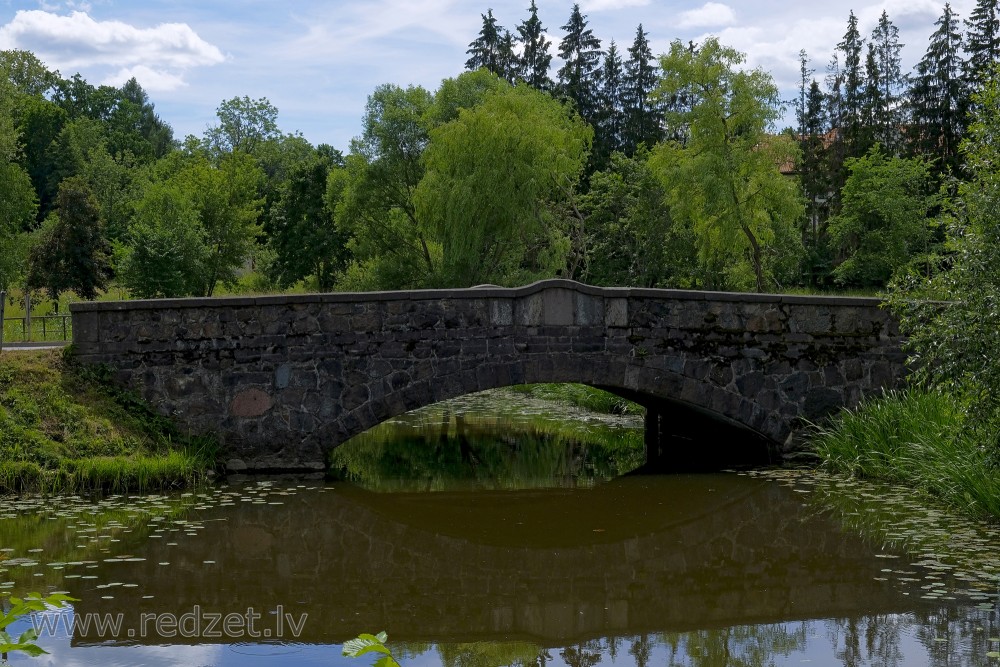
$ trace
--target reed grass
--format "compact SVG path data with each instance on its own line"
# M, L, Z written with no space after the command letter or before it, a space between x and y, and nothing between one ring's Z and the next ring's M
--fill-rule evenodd
M856 410L846 411L828 427L819 429L814 441L817 452L830 469L858 477L904 485L934 495L947 504L972 515L1000 517L1000 451L996 426L972 422L957 399L941 391L911 389L901 392L891 392L880 398L868 401Z

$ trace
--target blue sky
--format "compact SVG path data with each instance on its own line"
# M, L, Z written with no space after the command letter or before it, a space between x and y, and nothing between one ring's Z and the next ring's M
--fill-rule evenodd
M92 84L119 84L134 75L147 90L159 114L174 127L176 137L201 133L215 121L214 111L221 101L237 96L266 97L280 110L279 124L283 132L300 131L312 144L327 143L346 151L351 137L358 135L366 97L380 83L414 84L435 90L442 79L461 73L467 48L482 24L481 14L491 7L499 23L511 30L526 17L529 0L226 0L0 0L0 49L27 48L65 76L78 72ZM591 27L606 47L612 38L624 50L631 44L638 23L643 23L655 53L666 51L672 38L698 41L710 34L748 54L748 64L770 70L788 100L794 97L798 78L798 51L806 49L820 78L837 42L842 38L851 8L859 15L863 34L869 34L883 8L900 30L904 69L910 69L922 55L945 2L934 0L827 0L821 3L790 0L735 0L706 2L699 0L579 0ZM572 0L537 0L539 15L556 49L572 6ZM964 19L976 0L955 0L951 5Z

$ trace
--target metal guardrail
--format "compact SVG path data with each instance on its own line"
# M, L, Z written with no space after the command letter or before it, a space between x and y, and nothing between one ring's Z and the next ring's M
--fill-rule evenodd
M9 344L21 342L60 342L72 340L72 318L70 314L57 315L5 318L3 322L3 342Z
M0 290L0 351L6 343L12 345L23 343L69 342L72 337L72 321L70 313L64 314L40 316L32 316L30 308L30 299L26 299L27 315L20 317L4 318L7 292Z

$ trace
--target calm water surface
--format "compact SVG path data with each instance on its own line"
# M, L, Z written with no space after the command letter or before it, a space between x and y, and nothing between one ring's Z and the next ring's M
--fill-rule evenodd
M371 664L372 660L343 658L340 644L362 632L389 631L390 644L403 666L580 665L887 665L998 665L997 579L1000 542L992 529L935 512L918 516L903 494L797 473L617 476L641 462L634 420L546 428L543 415L530 415L505 426L478 411L432 410L337 453L333 466L353 482L251 482L173 497L112 498L96 503L80 498L5 500L0 507L0 591L67 591L79 600L71 612L46 614L35 623L50 623L41 642L51 654L35 660L12 655L11 664L100 666L169 665L242 666ZM97 629L98 620L119 626Z

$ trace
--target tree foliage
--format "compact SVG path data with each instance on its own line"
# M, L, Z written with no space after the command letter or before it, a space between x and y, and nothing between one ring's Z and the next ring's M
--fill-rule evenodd
M790 137L769 135L768 130L780 115L781 105L776 86L763 70L740 70L745 56L710 37L696 52L675 41L662 60L661 95L674 96L686 91L695 99L690 108L668 112L666 120L668 132L685 138L661 144L654 153L654 164L662 176L674 217L693 227L699 260L712 287L768 289L796 274L802 246L794 227L805 210L796 184L779 173L779 166L796 160L796 148Z
M204 141L207 148L216 155L234 152L244 152L252 155L267 140L276 138L279 134L277 123L278 109L265 97L254 99L244 96L223 101L216 111L219 122L205 133Z
M346 246L348 240L343 232L335 227L332 211L327 204L327 193L332 169L339 169L331 157L317 153L294 166L288 177L281 183L275 205L271 207L265 227L275 257L268 270L279 285L286 286L313 276L320 290L333 289L337 273L345 268L347 259ZM335 206L341 197L338 192L331 197Z
M586 215L587 242L586 283L605 286L624 286L688 288L695 284L698 271L693 233L689 227L675 222L666 203L667 191L650 164L648 151L643 147L631 158L620 152L612 155L609 168L591 175L589 191L582 198L581 208Z
M553 83L549 74L552 58L549 52L551 41L546 38L544 28L537 14L536 0L532 0L529 9L529 17L517 26L517 31L522 47L519 70L520 78L531 87L544 91L551 90Z
M833 274L839 283L868 287L885 285L896 271L920 257L926 258L931 251L933 236L928 217L938 203L928 163L920 158L887 157L878 145L862 158L848 160L849 177L843 189L841 213L829 220L830 234L843 259L834 270Z
M558 71L558 80L561 93L575 103L578 113L589 123L593 125L598 114L599 100L599 81L601 53L601 43L588 26L587 17L581 13L579 4L574 4L567 24L561 27L566 33L559 46L559 56L563 61L563 65Z
M935 165L938 170L957 173L959 166L959 144L963 134L967 109L967 90L963 76L964 62L961 55L962 36L959 31L958 18L952 9L950 3L946 3L942 14L936 23L937 29L932 35L926 53L918 64L909 93L909 102L911 111L913 146L918 154L939 155L939 162Z
M151 183L137 204L137 222L133 225L127 245L121 251L121 277L124 284L136 294L148 297L161 296L211 296L219 282L232 284L250 257L261 229L257 223L263 201L257 196L262 174L252 157L243 153L234 153L224 157L216 167L203 155L175 159L174 165L164 165L169 173Z
M423 286L427 277L435 271L439 254L417 218L413 195L424 173L422 155L429 139L427 121L433 102L432 94L420 87L401 88L392 84L378 87L368 99L361 136L351 141L351 153L346 159L345 175L346 181L334 214L338 231L351 239L348 245L354 261L348 266L346 286L353 289L415 288Z
M516 282L539 275L553 275L564 260L566 247L559 244L559 232L546 205L548 200L562 198L574 187L582 169L592 135L590 129L555 100L524 85L490 93L478 106L460 110L458 118L431 131L431 140L423 160L428 170L417 190L418 215L424 226L442 243L443 257L440 280L446 285L467 286L484 282Z
M86 182L80 177L69 177L60 184L55 213L43 228L39 241L32 249L26 281L30 288L46 288L53 300L57 301L60 293L71 290L83 299L95 299L99 290L105 289L112 274L111 249L103 233L98 204Z
M898 280L890 297L891 307L901 318L917 380L945 389L968 400L975 414L980 418L995 419L1000 402L1000 347L1000 264L995 260L1000 254L1000 144L995 140L1000 132L1000 86L996 80L986 82L973 101L974 112L968 135L962 146L971 179L959 185L957 205L953 207L948 222L947 253L937 272L914 271Z

